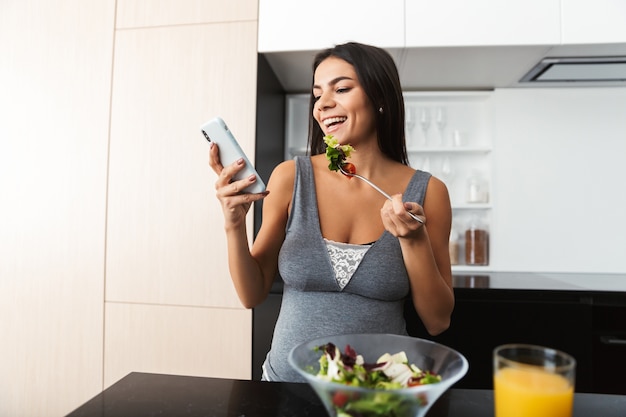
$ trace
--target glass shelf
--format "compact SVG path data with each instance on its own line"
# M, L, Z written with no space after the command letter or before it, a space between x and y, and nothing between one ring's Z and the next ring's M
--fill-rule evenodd
M488 146L468 146L466 147L433 147L407 148L407 153L414 154L418 154L420 153L425 154L429 153L444 154L467 154L471 153L480 154L486 154L492 151Z
M459 203L457 204L453 204L452 207L453 210L482 210L491 209L492 205L489 203Z

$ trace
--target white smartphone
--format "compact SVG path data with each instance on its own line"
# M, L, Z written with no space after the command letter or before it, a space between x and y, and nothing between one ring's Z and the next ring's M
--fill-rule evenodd
M233 179L240 180L249 177L251 174L256 176L256 182L242 190L248 193L260 193L264 191L266 187L263 181L243 151L224 121L219 117L215 117L202 125L201 130L207 141L216 143L219 148L220 161L224 167L231 164L240 158L244 158L245 166L243 170L239 171Z

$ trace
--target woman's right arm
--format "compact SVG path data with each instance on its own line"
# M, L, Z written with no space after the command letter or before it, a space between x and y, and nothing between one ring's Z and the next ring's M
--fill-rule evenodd
M244 307L252 308L264 301L270 290L278 269L278 255L284 239L295 174L294 161L285 161L275 168L268 182L267 188L268 192L261 194L241 194L237 191L250 184L250 179L231 182L233 175L244 167L236 163L223 168L219 162L217 146L211 148L209 162L214 171L219 175L215 185L217 196L221 203L225 219L229 268L236 291ZM263 220L251 251L249 247L246 225L246 215L252 203L263 198Z

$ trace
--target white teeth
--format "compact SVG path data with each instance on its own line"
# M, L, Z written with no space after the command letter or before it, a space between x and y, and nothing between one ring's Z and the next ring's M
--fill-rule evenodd
M343 122L348 118L344 117L332 117L334 118L329 118L324 120L323 123L324 121L325 126L328 126L335 123Z

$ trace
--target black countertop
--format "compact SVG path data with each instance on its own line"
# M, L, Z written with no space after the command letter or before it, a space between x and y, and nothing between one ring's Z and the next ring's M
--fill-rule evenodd
M527 272L506 272L454 271L453 276L453 282L454 288L461 289L475 288L480 289L505 290L535 290L581 292L607 292L626 293L626 274L600 274L578 273L549 273Z
M92 417L164 416L173 417L183 416L194 417L269 417L306 416L327 417L326 411L308 384L266 382L139 373L131 373L71 413L67 417L87 416ZM426 417L493 417L493 392L489 390L452 389L445 393L430 410ZM574 417L624 417L626 413L626 396L576 393L574 407Z

